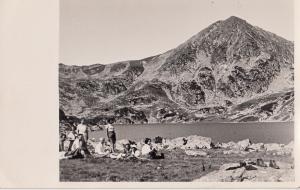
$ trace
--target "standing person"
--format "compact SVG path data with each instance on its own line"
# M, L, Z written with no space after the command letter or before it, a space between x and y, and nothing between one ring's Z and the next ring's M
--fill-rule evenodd
M85 126L85 122L84 119L82 119L80 124L77 126L77 130L76 131L78 135L82 137L81 139L82 143L82 150L84 150L86 154L86 155L90 155L90 153L87 146L88 136L88 128L86 124Z
M77 127L77 132L76 130L77 134L82 135L83 135L83 138L86 143L88 139L88 131L87 127L84 123L84 119L82 119L81 122Z
M109 121L105 126L107 133L108 140L111 144L112 148L112 152L116 152L115 151L116 135L114 127L111 125L111 121Z

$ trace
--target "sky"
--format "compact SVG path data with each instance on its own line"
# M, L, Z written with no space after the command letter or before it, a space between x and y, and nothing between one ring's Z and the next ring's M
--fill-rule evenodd
M292 41L294 40L294 0L60 0L60 52L59 62L69 65L89 65L98 63L103 64L107 64L120 61L140 59L166 52L167 51L176 47L211 24L219 20L224 20L231 16L236 16L244 19L251 24L259 27Z

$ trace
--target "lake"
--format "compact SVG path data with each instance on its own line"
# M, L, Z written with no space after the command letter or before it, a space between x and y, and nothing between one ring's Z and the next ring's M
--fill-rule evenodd
M153 138L157 136L168 138L173 138L194 135L198 135L212 138L213 142L222 142L237 141L249 138L254 144L259 142L266 143L279 143L286 144L294 139L294 122L258 122L256 123L204 123L182 124L146 124L124 125L114 125L116 130L117 140L122 139L128 139L138 141L147 137ZM105 129L100 131L95 131L90 133L90 138L94 138L97 140L101 137L107 138Z

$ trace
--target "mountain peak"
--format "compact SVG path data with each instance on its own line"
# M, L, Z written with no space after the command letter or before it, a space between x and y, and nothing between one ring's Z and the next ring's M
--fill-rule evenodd
M246 21L240 18L235 16L232 16L227 19L223 21L223 24L229 27L240 26L244 26L248 24Z
M244 22L246 21L240 18L235 16L232 16L230 17L224 21L229 21L240 22Z

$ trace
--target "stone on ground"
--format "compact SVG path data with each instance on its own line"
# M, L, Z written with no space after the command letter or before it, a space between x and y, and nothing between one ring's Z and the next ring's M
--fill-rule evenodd
M207 152L205 152L201 150L185 150L185 152L187 155L196 156L200 156L204 157L208 155Z

